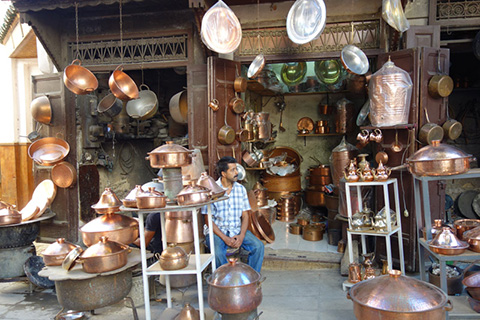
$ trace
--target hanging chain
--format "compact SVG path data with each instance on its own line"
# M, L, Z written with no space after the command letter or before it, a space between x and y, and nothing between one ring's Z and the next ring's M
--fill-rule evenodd
M75 56L78 60L79 56L79 33L78 16L78 4L79 3L75 2L75 16L76 34L76 52Z
M124 52L123 41L123 28L122 11L122 0L119 0L119 6L120 24L120 46L121 64L123 65Z
M261 52L261 48L260 41L261 37L260 36L259 19L259 0L257 0L257 34L258 46L258 50L260 54Z
M226 127L227 125L227 112L228 108L227 91L227 86L226 69L226 65L224 65L224 92L225 98L224 96L225 104L225 111L224 120Z

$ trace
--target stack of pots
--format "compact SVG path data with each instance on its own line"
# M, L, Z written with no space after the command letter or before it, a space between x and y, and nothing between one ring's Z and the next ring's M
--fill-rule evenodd
M296 166L297 169L293 172L283 176L269 174L267 170L264 175L262 180L264 187L268 188L268 198L276 200L278 202L283 194L301 192L301 182L300 165L303 160L302 156L293 148L280 146L273 149L269 155L269 159L280 156L285 155L285 161Z
M277 220L288 222L295 220L295 217L298 212L296 209L296 201L295 197L291 194L286 194L288 195L283 195L278 202L277 209Z
M314 207L321 206L325 206L325 196L324 191L325 185L331 184L332 180L330 174L330 167L325 165L318 165L320 166L308 168L309 174L306 178L308 182L308 186L305 195L307 204Z
M252 190L253 190L256 198L258 207L260 208L264 207L268 205L268 199L267 188L266 188L262 185L260 181L258 181L254 186Z

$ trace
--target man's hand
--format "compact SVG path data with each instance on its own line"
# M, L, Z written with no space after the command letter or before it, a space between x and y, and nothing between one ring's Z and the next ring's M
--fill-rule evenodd
M232 238L234 241L233 245L230 246L236 248L237 248L241 246L243 242L244 238L244 235L238 234L240 235L237 235Z
M224 240L224 241L227 246L235 248L235 241L234 237L226 237Z

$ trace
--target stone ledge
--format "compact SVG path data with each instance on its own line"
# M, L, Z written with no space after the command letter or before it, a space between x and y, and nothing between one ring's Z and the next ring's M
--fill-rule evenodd
M330 252L317 252L282 249L275 250L270 248L266 248L264 260L262 268L269 270L304 270L327 269L340 269L340 262L343 254Z

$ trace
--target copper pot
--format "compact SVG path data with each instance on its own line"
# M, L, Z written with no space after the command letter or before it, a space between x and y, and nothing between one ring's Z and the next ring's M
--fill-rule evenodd
M478 219L458 219L460 220L455 220L453 224L455 232L456 235L459 240L465 241L464 237L464 233L469 230L473 229L479 226L480 226L480 220Z
M234 113L239 114L245 111L245 105L244 101L240 98L236 96L230 100L229 105L230 108Z
M289 232L296 235L301 235L303 230L303 226L297 223L293 223L289 224Z
M187 254L183 248L179 246L175 246L174 244L170 244L169 247L163 250L160 256L159 263L163 270L178 270L187 267L189 262L190 254Z
M212 192L208 189L202 186L196 185L195 181L191 181L189 185L185 186L178 194L176 198L178 205L182 206L187 205L191 205L203 203L210 201L212 196Z
M131 248L124 244L109 240L108 237L101 237L97 243L88 248L81 254L79 258L76 258L77 251L73 250L69 253L64 261L73 257L74 262L66 269L71 270L75 262L82 263L84 271L88 273L100 273L118 269L126 265L128 257L127 256L130 251L131 253Z
M303 233L303 239L309 241L321 241L323 238L324 230L320 225L316 225L310 224L312 225L308 225L304 226Z
M248 140L249 140L249 132L245 129L241 129L236 132L236 140L240 142L244 142Z
M420 176L432 176L451 175L464 173L468 171L470 167L470 162L475 159L470 155L450 145L442 144L438 140L434 140L431 145L426 146L417 151L414 155L406 160L409 171L413 174Z
M243 161L250 167L256 167L258 163L251 155L250 152L246 151L245 150L242 156Z
M217 137L219 142L224 145L228 145L232 144L235 140L235 133L234 129L230 126L228 125L227 120L227 116L228 106L226 106L225 109L224 122L224 126L221 127L218 133Z
M476 227L463 233L463 236L469 245L469 249L476 252L480 252L480 227Z
M309 168L310 174L312 175L329 176L330 174L330 166L326 165L320 165L318 166Z
M77 173L76 169L73 165L68 162L62 161L53 166L51 173L51 178L54 183L59 187L64 188L68 188L74 186L76 182L77 178Z
M134 189L129 192L125 198L121 200L124 206L126 207L133 208L137 208L137 204L136 201L137 195L139 195L144 192L141 185L136 185Z
M0 225L5 225L16 224L21 223L22 219L22 215L17 211L13 205L2 209L0 209Z
M331 183L332 181L331 177L330 176L318 175L310 174L310 175L305 177L305 179L307 179L309 181L310 185L327 185Z
M133 243L138 237L139 232L138 229L139 228L137 220L120 214L105 214L89 222L80 228L82 235L82 240L87 247L91 246L98 242L102 236L106 236L113 241L116 241L127 245Z
M78 95L84 95L92 92L96 90L98 86L98 81L94 74L87 69L81 66L80 60L74 59L71 64L64 69L63 78L65 86L72 92Z
M297 174L295 175L279 176L265 175L262 181L264 185L268 190L270 192L283 192L287 191L290 192L294 192L301 191L301 176Z
M51 123L52 117L52 110L50 101L48 97L43 95L38 97L33 100L32 101L30 105L32 117L38 122L40 123L49 125Z
M259 306L262 300L262 292L261 283L266 279L255 270L246 264L238 262L234 259L230 259L228 263L218 268L207 278L208 288L208 303L211 308L219 313L232 314L246 313L255 309Z
M452 306L445 293L440 289L433 285L426 282L409 277L402 276L400 271L396 270L391 270L388 275L383 275L367 281L362 281L354 285L347 294L347 298L352 299L354 306L354 312L357 319L377 319L438 320L446 319L446 311L452 310Z
M137 208L142 209L148 209L163 208L166 206L167 198L164 194L155 190L155 187L150 187L149 186L148 191L137 194L136 198L136 202Z
M308 205L316 207L317 206L325 206L325 193L321 190L317 190L309 188L305 191L306 202Z
M146 160L150 160L151 167L156 168L175 168L184 166L192 164L193 151L187 149L179 145L173 143L173 141L166 141L166 144L159 147L150 152L146 158Z
M418 133L418 137L421 142L425 144L432 144L432 141L437 140L442 140L444 136L444 131L442 127L435 123L425 123L420 129Z
M46 266L60 266L70 251L76 248L77 246L67 241L63 238L58 238L55 242L51 244L44 250L42 254L44 262Z
M212 199L216 199L223 196L225 194L226 190L218 185L214 179L205 172L202 172L200 177L199 178L196 183L197 185L205 187L208 189L212 191Z
M189 243L194 241L193 235L194 233L193 228L192 217L192 213L189 211L179 211L175 212L165 212L165 230L166 234L167 242L174 243Z
M241 77L237 77L234 81L234 88L235 92L245 92L247 88L247 81L245 78Z

